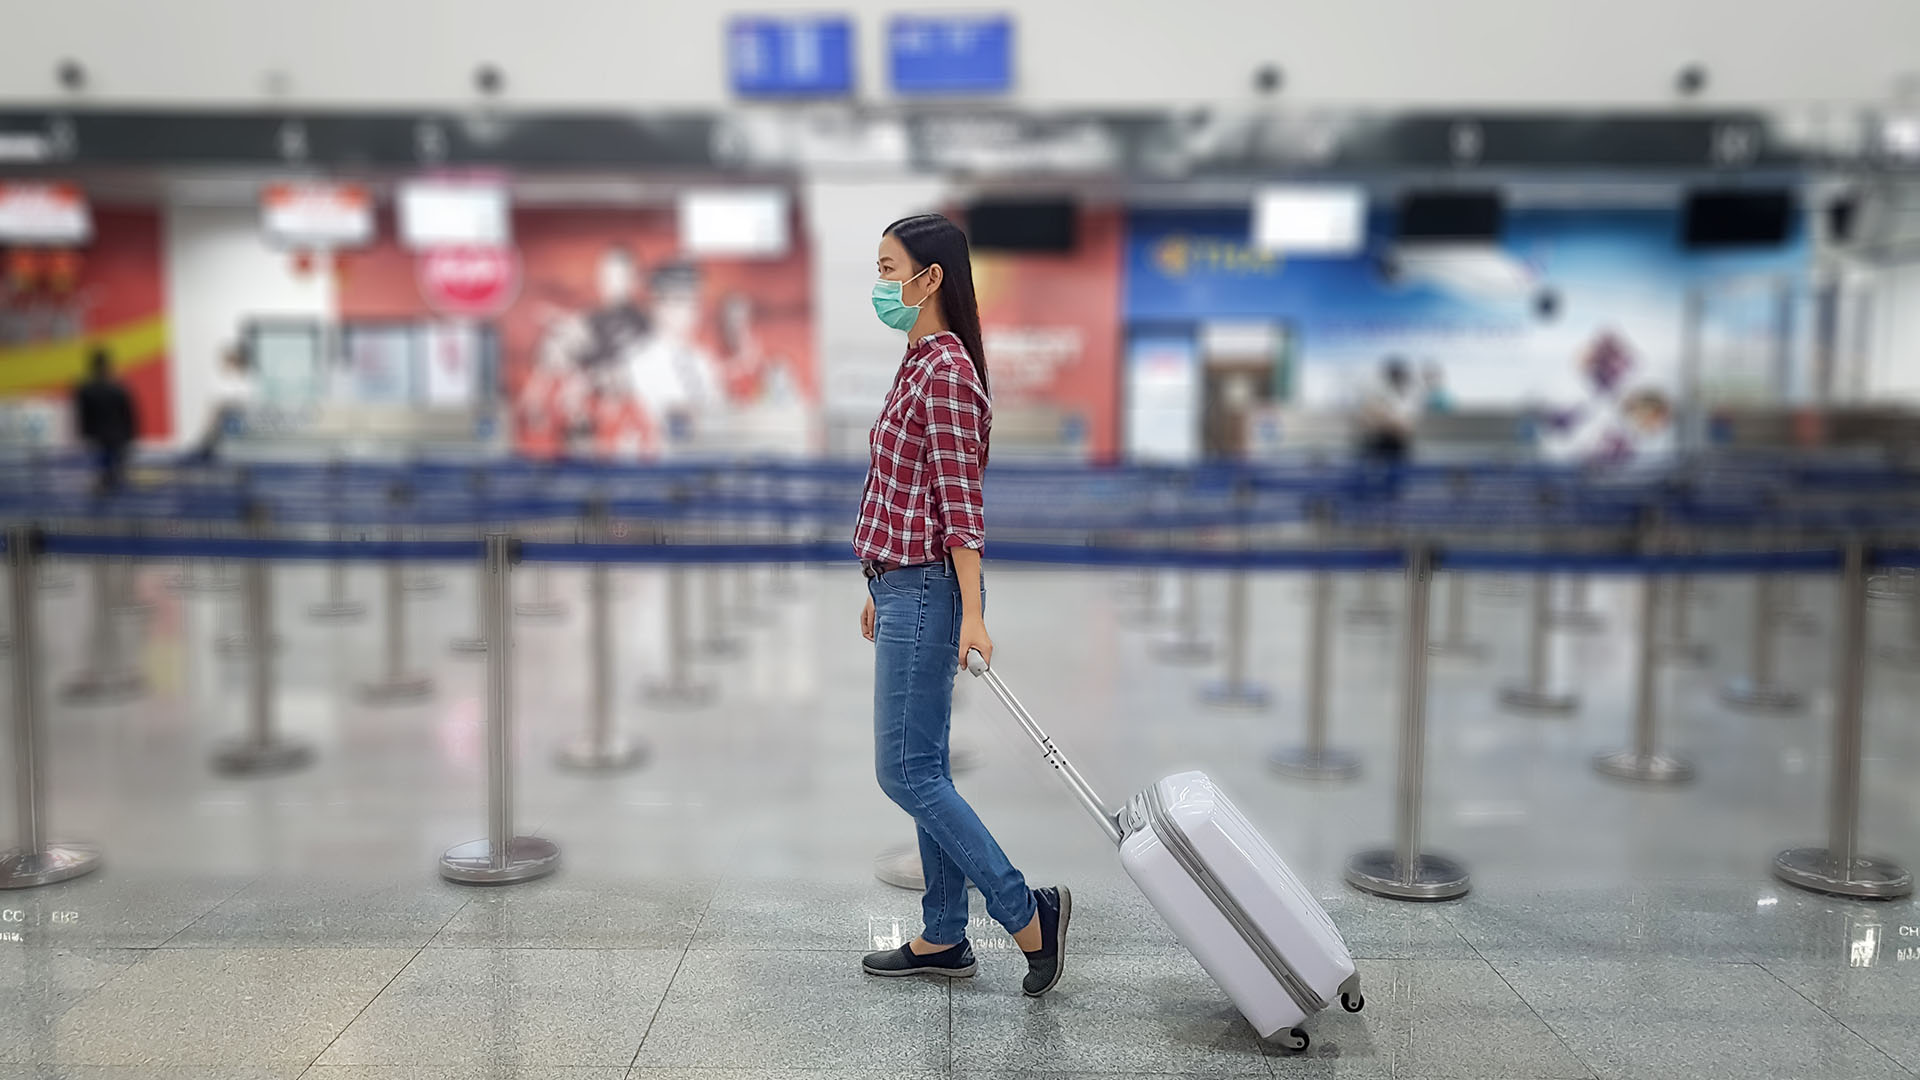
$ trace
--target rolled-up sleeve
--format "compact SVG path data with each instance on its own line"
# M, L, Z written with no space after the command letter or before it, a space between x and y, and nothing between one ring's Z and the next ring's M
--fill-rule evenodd
M985 527L981 478L984 437L983 404L973 384L952 360L938 363L925 390L927 455L932 474L931 499L941 550L962 547L978 550L984 547Z

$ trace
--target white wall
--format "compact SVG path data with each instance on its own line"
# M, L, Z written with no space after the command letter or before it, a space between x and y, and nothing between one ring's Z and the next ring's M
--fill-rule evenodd
M1249 100L1251 71L1269 61L1285 69L1285 103L1653 105L1673 101L1673 76L1684 63L1701 62L1712 73L1708 102L1756 104L1883 101L1920 68L1920 4L1909 0L1611 0L1605 4L1522 0L1197 0L1027 0L998 7L1017 11L1019 100L1031 105L1161 105ZM321 4L275 0L64 0L11 6L0 39L0 103L57 100L53 69L59 58L77 58L92 74L87 98L98 102L250 105L278 100L337 105L471 103L473 69L484 61L505 69L510 103L632 109L726 103L721 30L731 12L847 10L857 16L863 98L884 98L883 34L887 14L913 8L894 0L752 0L727 4L566 0L336 0Z
M815 179L803 189L811 248L815 325L830 453L865 453L864 437L885 397L905 346L905 336L879 322L871 309L870 296L881 229L901 216L939 209L946 189L939 180L876 182Z
M333 275L318 269L304 276L295 273L291 256L269 249L261 239L257 209L172 206L165 213L165 253L172 364L171 386L177 438L183 443L199 438L206 422L211 381L225 345L238 339L243 322L250 318L289 317L335 319L337 307Z
M1920 404L1920 262L1879 270L1872 294L1874 328L1870 351L1871 361L1868 384L1868 397L1874 401Z

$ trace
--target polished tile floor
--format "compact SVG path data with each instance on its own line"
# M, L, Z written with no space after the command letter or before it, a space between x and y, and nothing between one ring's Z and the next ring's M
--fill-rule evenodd
M404 668L434 677L430 702L385 708L362 705L356 690L394 656L380 619L327 627L307 619L325 572L307 565L276 572L277 728L314 748L312 766L280 777L222 778L211 766L216 745L246 725L248 660L214 648L241 625L236 593L172 591L173 566L147 565L134 586L151 611L115 620L151 692L130 705L68 705L61 689L90 662L90 571L42 598L52 832L102 847L103 871L60 886L0 894L0 1079L673 1080L1224 1076L1461 1078L1906 1077L1920 1072L1920 913L1912 904L1833 901L1775 885L1766 872L1774 851L1826 836L1831 587L1801 581L1794 602L1813 618L1779 637L1778 680L1809 695L1801 712L1745 714L1720 704L1718 685L1745 667L1753 590L1742 580L1701 582L1691 612L1712 663L1662 669L1662 740L1698 764L1694 784L1653 790L1600 779L1588 761L1627 737L1637 587L1598 579L1590 591L1603 631L1556 635L1554 665L1582 701L1571 717L1513 716L1494 697L1524 666L1528 606L1496 579L1468 582L1469 624L1489 655L1432 662L1424 837L1473 869L1473 892L1452 904L1410 905L1364 897L1339 881L1348 854L1390 839L1394 792L1396 632L1339 622L1334 649L1333 740L1364 757L1357 780L1319 785L1282 780L1264 766L1269 749L1299 741L1306 587L1297 576L1255 580L1250 668L1273 695L1265 710L1226 710L1201 703L1219 664L1175 666L1156 659L1157 629L1124 575L991 568L989 613L1003 675L1111 800L1182 766L1212 771L1324 898L1363 969L1368 1009L1317 1017L1305 1055L1265 1048L1134 891L1095 831L982 687L960 680L955 735L979 763L958 782L1034 882L1072 884L1078 898L1070 976L1048 1000L1020 997L1021 957L975 905L981 977L955 984L863 979L857 957L918 932L918 899L872 879L874 854L912 834L870 779L870 651L856 634L862 582L842 570L712 575L737 656L700 658L693 672L717 690L706 708L657 709L640 692L666 672L661 570L615 572L619 722L651 749L641 768L598 776L557 769L554 752L583 728L587 656L581 571L551 574L565 617L516 623L517 823L562 845L565 869L535 884L475 889L438 880L438 853L484 832L483 665L447 647L474 626L471 570L438 567L439 592L408 592ZM1870 667L1864 847L1920 864L1920 731L1910 720L1920 673L1879 658ZM1908 644L1909 612L1898 604L1872 610L1875 645ZM1201 624L1213 633L1225 608L1222 579L1200 580ZM377 602L382 575L370 566L349 574L352 595ZM709 578L694 576L695 636L708 637ZM1362 597L1351 579L1339 585L1343 609Z

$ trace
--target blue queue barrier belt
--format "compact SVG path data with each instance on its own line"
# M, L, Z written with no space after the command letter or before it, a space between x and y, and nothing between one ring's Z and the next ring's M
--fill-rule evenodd
M1158 567L1203 570L1312 571L1347 572L1400 569L1406 563L1403 547L1353 548L1199 549L1000 541L989 545L986 558L997 563L1092 567ZM468 562L480 559L484 545L478 540L422 541L143 537L50 533L42 536L43 550L51 556ZM1628 575L1826 573L1839 571L1844 554L1838 549L1668 554L1604 552L1484 550L1435 548L1434 565L1437 570L1524 573L1572 572ZM667 564L778 563L853 563L849 543L840 540L791 543L678 544L521 542L519 557L527 562ZM1874 567L1920 566L1920 548L1889 548L1870 553Z

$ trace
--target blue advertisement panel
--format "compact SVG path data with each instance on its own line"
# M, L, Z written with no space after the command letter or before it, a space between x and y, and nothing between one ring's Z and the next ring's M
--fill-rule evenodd
M1809 255L1803 238L1773 249L1710 255L1683 251L1678 208L1626 209L1521 209L1509 213L1499 247L1433 249L1393 244L1390 214L1371 214L1366 249L1352 256L1287 257L1260 252L1250 245L1250 213L1241 209L1139 210L1130 216L1124 297L1128 321L1267 319L1287 326L1300 368L1300 400L1329 408L1346 402L1388 356L1433 373L1459 407L1553 406L1642 387L1675 394L1687 295L1698 286L1708 297L1708 379L1770 379L1780 348L1782 296L1802 283Z

